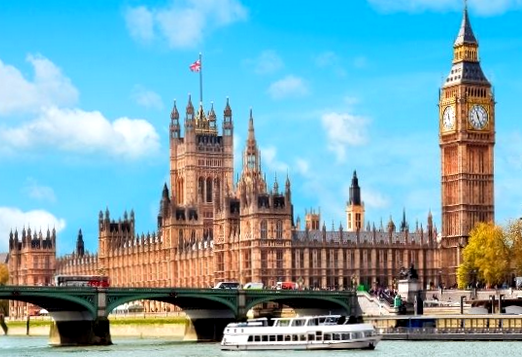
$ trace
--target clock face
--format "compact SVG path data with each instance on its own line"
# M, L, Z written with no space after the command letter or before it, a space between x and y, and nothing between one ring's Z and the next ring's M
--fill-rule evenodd
M444 110L442 118L442 124L444 129L446 130L453 129L455 124L455 113L454 108L453 106L449 106L444 109Z
M484 129L486 126L488 122L488 114L486 110L483 106L474 104L471 108L469 112L469 121L473 128L479 130Z

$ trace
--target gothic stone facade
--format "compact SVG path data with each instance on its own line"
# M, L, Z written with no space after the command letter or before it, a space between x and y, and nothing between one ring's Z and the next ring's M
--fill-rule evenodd
M269 287L275 285L277 281L294 281L306 288L340 289L359 284L392 287L400 270L413 264L417 268L422 284L438 283L436 230L429 215L426 229L418 226L410 232L404 216L399 230L391 220L386 228L367 225L363 230L364 210L357 176L354 171L347 209L347 217L354 217L353 222L347 221L347 231L340 225L337 230L327 231L325 225L320 226L321 215L310 211L305 217L305 227L301 228L300 218L294 223L290 179L286 178L283 190L280 190L277 178L269 190L261 168L261 155L256 141L252 111L249 118L248 135L244 151L241 175L235 185L231 181L233 170L233 132L232 111L227 100L224 112L223 135L218 135L213 107L206 115L201 105L196 114L189 98L185 113L185 138L180 135L179 113L175 104L171 114L170 160L171 186L164 185L159 205L158 228L156 233L136 235L134 211L117 220L111 219L109 209L99 214L99 250L96 256L85 252L81 230L77 239L77 247L74 253L57 259L55 271L47 271L48 276L32 283L48 283L52 274L109 274L112 286L171 286L210 287L219 281L262 282ZM29 281L17 279L13 274L13 283L24 283ZM17 249L12 249L10 254L17 256ZM12 246L18 246L15 235Z

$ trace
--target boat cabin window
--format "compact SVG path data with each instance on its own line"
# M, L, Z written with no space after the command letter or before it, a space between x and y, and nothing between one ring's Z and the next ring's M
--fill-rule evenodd
M350 334L348 333L343 333L342 335L342 339L345 340L349 340L350 338Z
M261 336L256 335L255 337L254 335L254 341L257 342L261 342Z
M292 339L291 335L285 335L284 338L285 341L291 341Z
M311 341L315 341L315 335L313 334L308 334L308 340Z
M268 336L266 335L262 335L264 336L261 336L263 342L267 342L268 340Z
M316 318L312 318L311 320L310 318L307 325L310 326L317 326L318 324L318 319Z
M337 333L334 333L333 336L333 340L341 340L341 334Z
M294 326L304 326L306 322L306 320L304 319L295 319L293 320L291 325Z
M328 333L323 335L323 340L325 341L333 339L331 338L331 334Z
M300 341L306 341L306 337L308 336L304 335L300 335Z
M274 326L285 327L290 326L291 319L279 319L279 320L278 319L274 325Z
M249 335L251 336L248 336L248 342L253 342L253 336Z
M270 335L269 337L269 341L273 342L276 341L276 336L274 335Z
M283 335L277 335L277 341L282 342L283 340Z

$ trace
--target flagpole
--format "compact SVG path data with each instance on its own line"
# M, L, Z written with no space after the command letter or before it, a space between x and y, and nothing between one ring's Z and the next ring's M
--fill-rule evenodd
M202 105L203 101L203 87L202 82L203 84L202 77L202 68L203 70L202 61L202 55L200 51L199 55L200 69L199 73L200 87L200 102Z

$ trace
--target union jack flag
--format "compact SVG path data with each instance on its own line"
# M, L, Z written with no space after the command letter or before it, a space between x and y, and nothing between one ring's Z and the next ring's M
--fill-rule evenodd
M193 72L200 72L201 68L201 62L199 59L197 60L189 66L190 70Z

